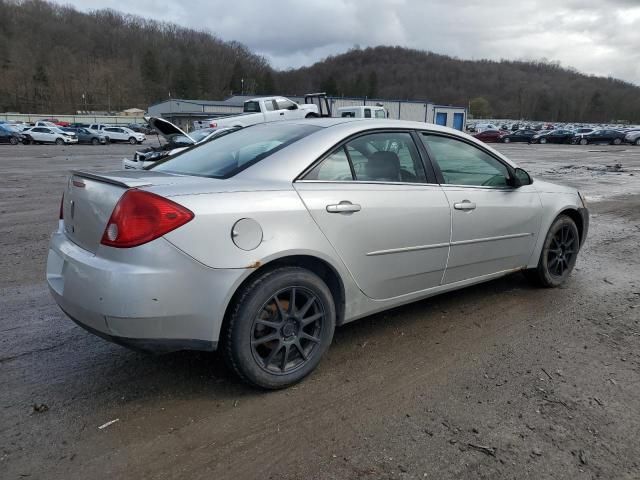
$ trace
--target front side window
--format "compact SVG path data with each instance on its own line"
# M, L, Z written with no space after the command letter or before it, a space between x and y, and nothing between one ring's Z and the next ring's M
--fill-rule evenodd
M214 141L201 144L178 155L157 163L149 169L170 173L218 178L228 178L297 141L321 129L317 126L279 123L267 123L245 128L222 135Z
M386 118L385 111L383 110L376 110L375 113L375 118Z
M344 111L342 112L341 113L341 117L344 118L355 118L355 112L353 111Z
M434 157L433 159L441 171L445 184L458 185L502 187L508 187L509 172L506 166L493 157L476 147L459 140L453 138L426 134L420 135Z
M371 109L365 108L364 111L364 117L367 118L371 118Z
M390 182L423 183L427 181L423 165L414 142L410 134L406 132L383 132L364 135L356 138L338 148L304 177L309 180L352 180L351 170L355 176L353 180L363 182ZM323 172L335 172L340 178L327 178Z

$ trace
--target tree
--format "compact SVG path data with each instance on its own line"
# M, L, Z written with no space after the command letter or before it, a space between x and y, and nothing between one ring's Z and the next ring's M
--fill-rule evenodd
M376 98L378 94L378 80L377 73L373 70L369 73L369 77L367 95L368 98Z
M486 118L490 117L492 113L490 104L488 100L482 97L477 97L472 99L469 103L470 108L470 112L474 118Z
M338 86L335 78L332 74L323 80L320 85L320 90L330 96L334 96L338 95Z

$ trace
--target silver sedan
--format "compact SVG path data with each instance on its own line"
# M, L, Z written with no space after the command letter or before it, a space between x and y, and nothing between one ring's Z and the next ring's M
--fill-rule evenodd
M587 233L589 217L584 201L578 190L533 179L522 169L490 147L459 131L423 123L386 120L314 119L257 125L237 131L158 163L148 170L103 173L73 172L64 191L58 229L51 238L46 275L53 297L70 318L94 334L133 348L159 351L220 349L231 368L244 380L257 387L273 389L288 386L312 372L331 343L335 327L370 314L519 271L541 286L555 287L567 281Z

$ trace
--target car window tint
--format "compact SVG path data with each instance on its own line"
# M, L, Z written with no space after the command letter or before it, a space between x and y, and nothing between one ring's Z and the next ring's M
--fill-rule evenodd
M504 187L508 186L507 179L509 174L506 166L488 154L476 147L456 139L440 136L424 134L421 137L432 153L444 179L444 184L479 186L491 186Z
M328 156L305 176L305 180L343 181L349 181L353 180L351 169L349 165L349 161L344 147L340 147Z
M264 101L264 104L266 111L273 111L274 109L273 101L269 100L270 101Z
M405 132L384 132L365 135L348 142L346 146L352 163L357 181L382 181L418 183L426 183L426 177L421 160L414 142L410 134Z
M375 118L386 118L385 111L383 110L376 110L375 113Z
M278 110L283 110L288 109L294 106L295 105L292 101L285 99L276 99L276 102Z
M367 118L371 118L371 109L367 108L365 108L364 111L364 117Z
M168 158L155 164L152 169L170 173L218 178L229 178L246 168L262 160L293 143L322 128L312 125L289 124L283 123L267 123L241 129L222 136L211 142L204 143L177 156Z

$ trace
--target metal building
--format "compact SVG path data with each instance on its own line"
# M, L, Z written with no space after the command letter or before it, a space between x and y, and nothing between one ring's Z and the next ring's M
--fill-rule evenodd
M463 107L438 105L428 101L357 98L339 97L328 97L334 115L338 108L342 107L368 105L375 106L382 106L388 111L388 118L433 123L463 130L466 124L467 108ZM186 129L190 129L194 120L232 115L242 112L244 100L260 97L255 95L245 95L243 96L233 96L223 101L171 99L149 106L147 115L162 117ZM299 103L304 103L304 97L296 96L286 96Z

